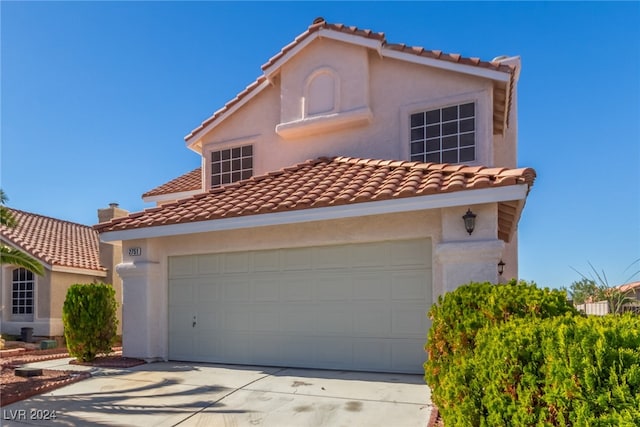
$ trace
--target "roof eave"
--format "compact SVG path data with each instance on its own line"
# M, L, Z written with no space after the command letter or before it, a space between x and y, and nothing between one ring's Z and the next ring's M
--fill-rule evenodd
M462 64L441 59L431 58L418 55L413 53L403 52L388 48L383 48L381 52L382 56L419 64L427 66L474 76L481 77L496 81L508 83L511 77L511 73L492 69L479 67L475 65Z
M523 183L501 187L459 191L422 196L399 198L389 200L355 203L345 205L293 210L282 212L251 215L202 221L102 232L99 237L104 242L163 237L206 232L280 225L393 213L405 212L506 201L526 199L529 189L529 184Z
M321 38L325 38L344 42L372 49L380 52L383 45L381 40L366 38L359 35L352 34L348 34L327 28L322 28L306 36L304 40L300 42L276 61L263 67L263 71L268 80L273 80L273 76L275 76L285 64L316 39Z
M165 202L172 201L192 196L204 192L201 188L198 189L178 192L158 194L154 195L147 196L143 196L142 199L145 202L161 203Z
M193 131L185 137L187 147L198 154L202 154L202 143L201 138L220 124L228 117L233 114L239 109L272 84L267 80L265 80L250 91L220 115L201 128ZM213 117L227 107L223 107L212 115Z

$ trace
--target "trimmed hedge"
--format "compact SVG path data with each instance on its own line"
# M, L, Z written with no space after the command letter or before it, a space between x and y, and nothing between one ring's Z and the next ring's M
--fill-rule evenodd
M116 313L117 305L115 298L115 291L111 285L100 283L74 284L68 289L65 301L63 305L63 320L66 343L70 354L82 362L92 361L99 354L105 354L111 352L116 336L118 322Z
M476 370L469 360L474 356L476 348L476 336L482 328L495 326L517 318L545 318L570 314L579 315L578 311L568 303L565 293L561 291L537 288L535 284L513 280L505 284L497 285L489 283L471 283L439 297L437 303L433 305L429 312L432 323L425 348L428 354L428 361L424 364L425 378L432 391L432 400L438 407L447 425L478 425L481 417L480 405L476 397L480 395L480 390L470 390Z

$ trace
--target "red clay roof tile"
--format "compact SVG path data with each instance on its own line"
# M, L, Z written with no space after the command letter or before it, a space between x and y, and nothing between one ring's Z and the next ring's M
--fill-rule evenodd
M201 168L199 167L174 179L143 194L142 198L153 196L169 194L188 191L198 190L202 188Z
M99 250L99 238L97 232L91 227L6 207L17 221L17 226L13 228L0 226L0 235L7 244L12 245L51 266L58 266L94 270L102 272L106 269L100 265Z
M411 197L481 188L491 188L519 184L533 185L536 171L528 168L512 169L410 162L393 162L343 157L310 160L260 177L256 177L150 209L94 226L100 232L133 229L175 223L183 223L320 207L341 205L397 198Z

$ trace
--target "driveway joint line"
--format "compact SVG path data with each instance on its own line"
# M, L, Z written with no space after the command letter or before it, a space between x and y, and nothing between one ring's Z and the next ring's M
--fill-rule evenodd
M303 396L324 398L337 399L351 401L375 402L380 403L406 404L409 405L431 405L427 402L420 402L422 403L413 402L399 401L395 400L391 401L389 400L373 399L353 398L337 396L330 395L326 395L310 394L304 393L296 394L297 390L293 392L286 392L270 390L263 390L247 388L246 389L242 388L246 391L262 392L266 392L276 394L290 395Z
M185 422L189 419L201 413L205 410L215 405L236 392L242 390L251 385L261 380L279 373L290 368L280 368L278 370L260 377L240 387L232 389L231 391L210 404L203 407L197 411L180 421L176 423L171 427L177 426Z

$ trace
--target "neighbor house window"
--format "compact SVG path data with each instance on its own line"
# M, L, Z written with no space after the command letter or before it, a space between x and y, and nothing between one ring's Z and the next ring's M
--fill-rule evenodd
M33 314L34 308L34 286L35 282L33 273L23 268L18 268L13 270L12 283L12 314Z
M250 178L253 174L253 145L245 145L245 146L230 148L211 152L211 186L214 187Z
M410 114L410 152L412 161L443 163L456 163L474 161L476 156L475 149L475 104L473 102Z

